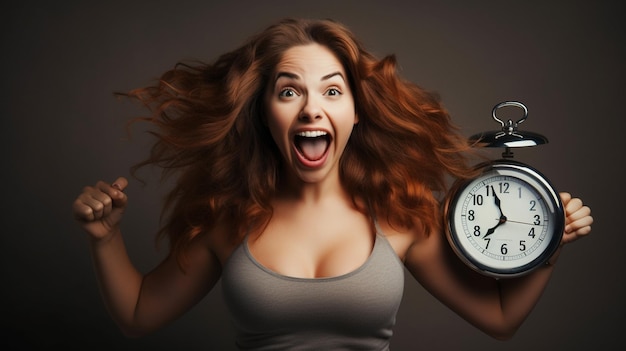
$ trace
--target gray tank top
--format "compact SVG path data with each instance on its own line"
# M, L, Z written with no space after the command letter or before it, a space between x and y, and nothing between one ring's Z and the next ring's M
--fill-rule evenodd
M231 315L236 334L236 344L242 350L373 350L380 351L388 349L404 287L404 266L383 234L377 233L373 249L368 259L362 266L351 272L341 276L325 278L298 278L281 275L261 265L250 253L246 239L232 254L223 268L222 277L223 296Z

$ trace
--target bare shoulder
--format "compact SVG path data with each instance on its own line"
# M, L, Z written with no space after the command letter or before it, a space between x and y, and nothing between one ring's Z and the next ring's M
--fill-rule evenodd
M399 228L392 225L387 221L379 221L378 224L381 234L385 236L400 259L404 262L406 259L408 251L424 236L419 233L416 233L415 229Z
M224 265L232 253L241 243L242 239L232 239L236 237L232 232L237 227L225 221L221 221L215 225L211 231L205 235L203 235L202 244L210 253L213 256L218 260L221 266Z

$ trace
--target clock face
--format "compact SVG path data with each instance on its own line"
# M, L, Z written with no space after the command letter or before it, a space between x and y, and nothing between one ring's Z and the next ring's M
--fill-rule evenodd
M514 276L524 274L541 265L553 254L560 242L564 224L563 209L558 195L544 177L532 168L522 164L510 162L506 163L496 163L488 167L481 176L459 186L447 207L448 239L458 255L470 266L482 273L499 277Z

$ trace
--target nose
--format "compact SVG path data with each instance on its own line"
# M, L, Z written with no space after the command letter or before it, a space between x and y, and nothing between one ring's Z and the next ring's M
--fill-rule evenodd
M307 95L304 106L302 108L299 115L299 119L303 121L312 121L317 119L321 119L323 116L323 110L318 100L313 97L309 95Z

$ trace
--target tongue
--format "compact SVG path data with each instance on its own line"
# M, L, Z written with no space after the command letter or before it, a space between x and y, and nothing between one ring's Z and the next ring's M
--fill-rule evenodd
M299 141L299 148L305 158L309 160L314 161L320 159L324 154L326 150L327 146L327 141L325 138L321 138L307 139L309 138Z

